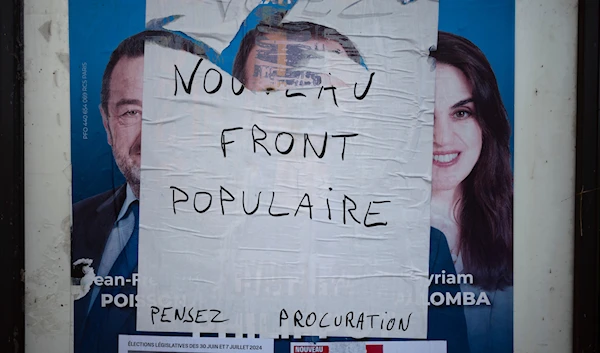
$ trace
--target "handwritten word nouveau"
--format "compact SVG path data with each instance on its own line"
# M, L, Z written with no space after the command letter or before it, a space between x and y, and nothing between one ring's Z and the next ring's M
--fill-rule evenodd
M223 76L220 71L214 68L210 68L205 73L203 83L203 88L206 94L214 94L220 91L223 83ZM198 70L204 58L200 58L192 72L187 83L185 81L182 74L177 65L174 65L175 73L175 86L174 95L177 96L178 92L178 82L177 78L178 76L185 93L191 94L195 77ZM369 81L364 91L360 94L357 93L358 83L355 83L354 90L354 97L358 100L363 100L367 95L371 87L372 82L375 72L371 73ZM321 85L318 95L318 99L321 99L323 92L327 91L331 92L334 104L338 107L335 91L337 88L333 86L326 87ZM238 90L234 86L234 79L232 76L231 83L231 87L232 93L236 96L243 94L245 87L242 85ZM214 87L207 87L208 78L210 73L214 73L211 75L217 75L218 81ZM305 93L293 93L287 88L286 93L286 98L306 97ZM271 93L267 89L266 94Z

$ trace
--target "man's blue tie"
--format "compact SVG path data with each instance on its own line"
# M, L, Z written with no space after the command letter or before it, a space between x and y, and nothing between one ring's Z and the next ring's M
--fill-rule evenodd
M109 276L125 276L125 278L131 278L132 273L137 269L138 261L139 228L139 201L136 200L130 204L128 212L133 213L133 228L132 233L127 243L112 267Z
M81 341L82 348L79 352L118 352L118 334L135 334L135 308L131 299L137 294L136 286L131 285L132 273L137 272L138 258L139 230L139 201L135 200L130 205L128 213L132 213L134 225L130 238L113 265L108 275L110 277L120 276L130 280L123 286L103 286L95 300L85 322L85 326ZM121 293L126 296L128 300L126 306L119 308L113 302L105 307L101 307L102 295L110 294L114 298Z

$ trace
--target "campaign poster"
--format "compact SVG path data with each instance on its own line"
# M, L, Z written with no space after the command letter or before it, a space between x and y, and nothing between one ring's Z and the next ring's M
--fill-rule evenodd
M150 34L143 57L129 67L143 72L143 112L141 134L141 147L139 277L153 280L138 284L137 328L146 331L199 331L258 335L266 337L292 336L426 338L430 221L429 203L435 73L429 50L437 44L437 2L363 2L344 1L313 3L290 1L261 3L247 16L239 16L243 3L229 5L238 15L221 22L219 6L193 1L146 0L146 21ZM176 294L180 301L174 305L158 305L142 299ZM255 27L245 21L254 15L262 18ZM206 309L199 321L187 319ZM134 106L123 105L116 115Z
M422 14L423 23L410 22L411 16L382 1L341 1L335 5L314 1L112 1L69 1L73 179L72 280L75 352L113 352L137 350L119 347L119 335L189 339L196 351L207 351L206 339L262 339L262 350L291 353L295 341L315 345L342 341L362 351L365 341L443 341L448 352L513 352L512 196L514 57L514 1L398 1L398 8L433 2L440 13L436 24L422 28L432 14ZM279 28L296 21L320 26L326 38L336 37L341 48L301 51L301 66L286 80L296 82L294 89L283 88L271 78L287 74L263 65L261 74L272 82L258 87L233 70L245 34L258 27ZM277 317L288 324L288 333L275 337L266 314L220 330L216 324L204 331L202 321L220 321L219 307L192 307L187 302L210 292L181 286L180 279L206 287L214 286L214 272L230 273L232 294L213 298L228 303L241 293L252 294L254 302L246 300L238 312L274 303L295 302L298 306ZM363 213L346 214L346 221L364 224L366 213L374 223L383 223L384 208L365 210L377 197L360 206L359 197L395 195L408 204L423 197L405 190L425 190L427 197L415 207L389 208L399 216L387 223L411 228L415 235L403 246L377 246L391 240L385 232L335 231L335 211L351 206L348 195ZM297 213L311 222L284 223L292 229L314 236L317 229L328 229L327 236L315 240L329 251L321 261L311 261L320 251L308 243L296 244L305 258L267 241L281 225L264 222L272 202L272 214ZM381 281L366 286L310 285L299 289L282 284L246 287L248 282L288 281L294 271L318 278L357 278L379 272ZM299 309L317 306L317 290L342 296L362 290L357 308L325 319ZM382 64L402 54L426 59L435 79L435 89L415 91L417 82L385 80L384 72L413 76L421 66ZM242 250L254 252L275 249L266 256L235 257L231 247L199 249L196 245L216 243L230 228L228 242L245 233L263 236L255 246L247 242ZM423 188L397 181L398 174L413 176L411 170L386 169L372 159L403 165L410 161L423 163ZM169 72L133 63L126 69L110 56L141 57L148 47L157 63L173 54ZM190 327L138 325L138 307L148 308L146 319L195 321ZM376 328L372 335L340 330L295 330L308 321L323 325ZM405 335L386 334L388 325L401 332L408 322L387 314L402 308L412 308L411 325L420 329ZM195 227L160 220L167 212L184 217L208 216ZM386 38L412 38L386 55L376 53ZM416 113L397 102L395 112L386 111L390 101L429 96L434 99L415 100ZM412 273L411 294L393 298L391 291L408 289L395 275ZM120 45L146 30L155 35L141 47ZM168 247L153 248L144 235L159 229ZM119 111L109 110L110 96L128 91L138 95L120 101ZM410 35L435 32L434 44L426 56L416 50L430 39ZM223 115L213 112L227 106L233 123L224 135ZM189 104L188 112L163 114L168 104ZM162 189L165 175L195 181L170 184L167 194ZM136 178L143 195L156 195L150 206L140 206ZM170 279L169 289L139 296L138 289L163 286ZM327 98L329 106L314 115L303 114ZM343 193L327 205L328 196L345 189L358 191L358 197ZM138 257L139 247L146 244L158 257ZM191 256L201 258L202 268L183 268ZM153 277L138 273L138 265L159 269ZM236 201L239 208L231 212L245 223L223 216ZM367 306L403 304L380 313ZM327 129L330 152L319 159ZM111 79L120 79L123 92L111 92ZM256 160L255 151L276 154L277 158ZM369 242L363 254L381 250L381 256L355 256ZM344 249L335 238L354 238ZM361 125L370 115L388 118ZM175 344L163 347L160 351L184 351ZM213 109L210 118L189 113ZM372 143L356 143L357 136L369 136ZM422 292L424 279L428 287L424 298L413 293ZM349 301L343 299L326 304L345 306ZM216 183L201 190L197 181ZM157 159L141 160L142 150ZM431 351L430 345L416 346L417 351ZM404 21L379 21L387 15ZM201 142L216 135L218 144ZM298 161L305 151L312 161ZM318 164L331 155L339 160ZM228 152L231 168L222 164ZM366 89L373 71L372 91ZM406 256L415 260L406 269ZM318 271L340 269L337 274ZM195 115L188 125L180 123Z

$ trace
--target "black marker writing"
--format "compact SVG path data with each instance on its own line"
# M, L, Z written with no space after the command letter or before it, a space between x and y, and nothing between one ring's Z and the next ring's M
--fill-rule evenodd
M184 90L187 94L191 94L192 87L195 75L200 65L204 58L200 58L194 69L191 74L190 78L187 85L186 84L183 78L181 73L178 68L177 65L174 65L175 69L175 90L174 95L176 96L178 91L177 78L177 74L178 74L184 89Z
M193 202L188 202L192 193L175 186L170 186L173 193L172 202L173 213L177 215L177 208L189 208L199 215L209 212L213 206L213 198L217 198L220 206L216 206L221 215L237 214L234 209L242 210L247 216L258 215L268 215L274 217L281 217L290 216L290 212L278 212L275 208L296 209L292 217L301 217L303 213L307 219L311 220L315 219L316 210L324 210L325 206L328 212L317 214L317 220L325 219L334 220L334 214L330 204L330 195L325 200L315 201L315 196L305 192L291 208L285 205L278 205L277 200L281 199L275 191L271 192L271 199L267 209L266 205L262 207L260 202L262 190L253 198L249 197L245 190L236 191L220 186L218 194L213 195L209 191L203 190L194 192ZM336 219L344 224L351 223L351 219L358 225L362 224L357 217L358 212L363 219L362 226L367 227L387 226L388 222L382 219L382 213L385 209L384 204L390 204L390 200L372 200L366 204L358 203L345 193L340 201L343 205L342 210L338 211ZM375 205L378 205L378 212L374 212ZM378 215L376 222L372 219ZM299 212L304 209L308 212ZM331 193L333 188L328 188Z
M192 322L200 324L205 323L222 323L230 320L221 317L221 310L215 309L196 309L192 307L175 308L171 307L165 307L161 308L156 306L150 306L152 325L156 324L155 316L160 316L160 322L167 323L175 321L179 321L187 323L191 323Z
M369 314L362 312L357 313L350 311L344 314L339 314L331 317L327 312L323 313L311 312L306 315L300 310L296 310L293 315L291 324L295 327L311 327L317 324L321 328L326 328L332 326L339 327L341 326L358 330L370 330L377 328L383 331L385 330L390 331L394 330L405 331L409 329L412 312L405 317L389 317L386 311L384 314ZM282 327L289 323L290 317L286 309L281 309L279 315L279 326ZM369 319L365 322L365 318Z

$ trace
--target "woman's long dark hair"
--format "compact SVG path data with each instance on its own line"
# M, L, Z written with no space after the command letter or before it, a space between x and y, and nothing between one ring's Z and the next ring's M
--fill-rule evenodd
M437 63L444 63L461 70L471 85L475 111L475 117L482 131L482 148L480 156L472 171L462 183L462 191L461 208L457 210L460 233L460 251L464 266L464 273L472 273L475 284L487 290L502 289L513 284L513 181L510 160L509 142L511 131L506 110L502 102L496 79L491 67L484 54L473 43L462 37L444 32L439 32L437 49L431 52L431 57L435 58Z

